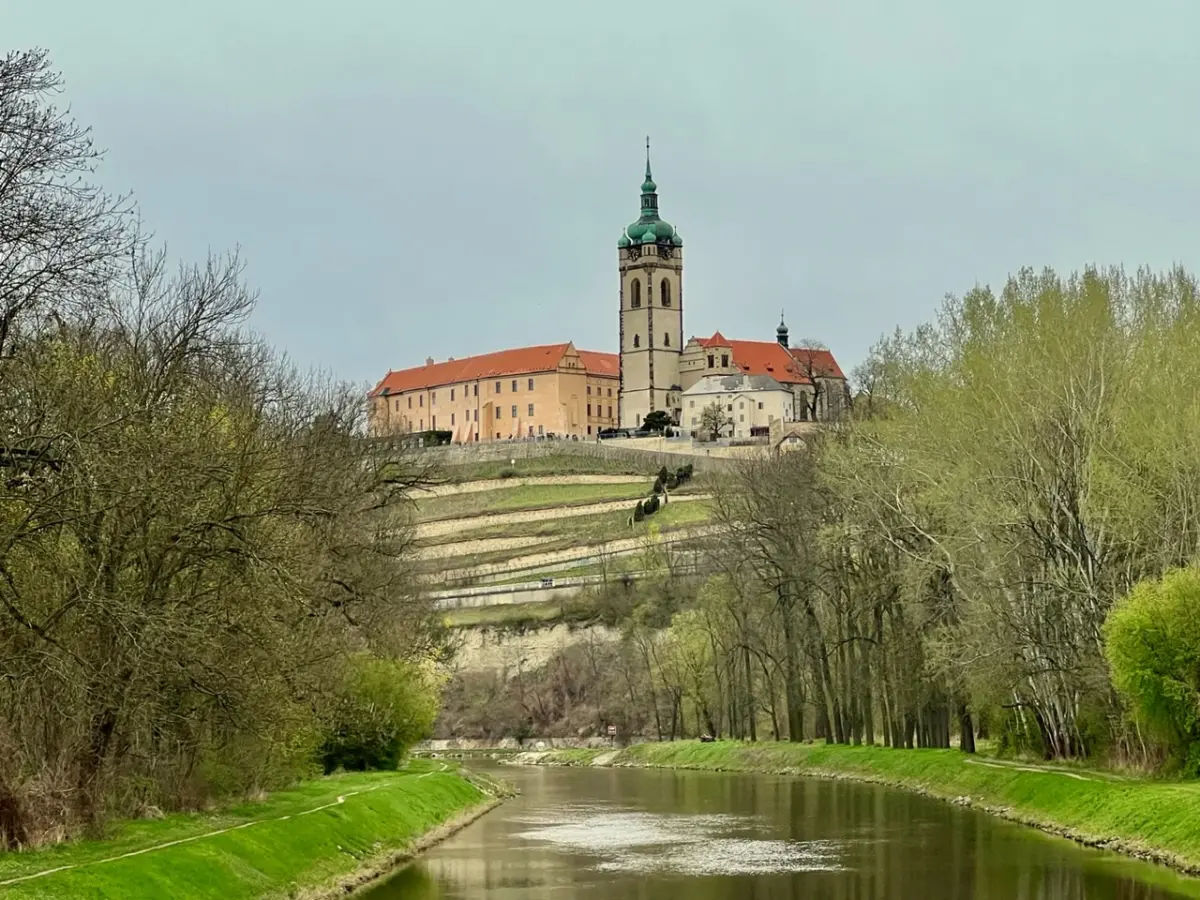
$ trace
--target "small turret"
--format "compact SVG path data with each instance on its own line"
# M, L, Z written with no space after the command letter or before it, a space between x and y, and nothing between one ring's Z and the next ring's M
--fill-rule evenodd
M786 349L789 347L789 332L784 320L784 314L781 310L781 320L779 325L776 330L777 342Z

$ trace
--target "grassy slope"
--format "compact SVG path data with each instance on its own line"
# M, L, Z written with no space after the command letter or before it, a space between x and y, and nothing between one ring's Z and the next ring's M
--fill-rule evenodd
M506 477L505 473L510 472L517 476L535 476L593 474L615 474L646 475L652 483L654 475L649 470L647 465L626 460L566 454L515 459L512 466L508 460L493 460L445 467L443 473L449 481L460 483Z
M130 822L118 827L110 840L71 843L36 852L0 854L0 881L63 866L81 866L0 889L4 897L67 900L119 897L128 900L163 898L230 900L291 896L301 889L323 885L406 847L427 832L488 799L477 786L434 763L414 762L405 772L357 774L321 779L272 795L266 800L211 815L174 815L161 820ZM107 862L99 860L186 838L197 838L179 845ZM248 823L260 823L208 837L195 836ZM335 802L340 794L345 803L305 815L298 814Z
M578 505L617 500L635 500L649 494L649 482L645 484L536 484L501 488L473 493L452 495L421 502L418 506L420 520L425 521L521 510Z
M1200 784L1121 778L1091 771L1011 765L983 758L975 759L955 750L893 750L875 747L830 747L815 745L676 742L638 745L619 752L608 764L693 769L839 776L884 783L960 802L1079 841L1162 862L1193 874L1200 874ZM554 752L542 761L563 764L587 764L603 751L572 750Z

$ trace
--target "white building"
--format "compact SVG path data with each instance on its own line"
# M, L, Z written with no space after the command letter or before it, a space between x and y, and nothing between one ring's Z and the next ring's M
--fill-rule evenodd
M721 409L725 424L719 437L748 438L752 436L752 429L761 429L764 436L773 421L791 422L794 415L794 392L769 375L736 375L704 376L682 393L682 412L680 426L684 434L695 435L703 427L702 411L714 403Z

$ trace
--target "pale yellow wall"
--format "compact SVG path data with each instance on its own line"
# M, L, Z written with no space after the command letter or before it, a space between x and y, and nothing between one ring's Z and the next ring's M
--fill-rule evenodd
M679 358L683 348L682 303L682 248L672 248L670 259L659 256L657 246L634 250L619 251L621 326L622 387L617 409L619 423L624 427L636 427L652 409L677 413L672 406L672 390L680 386ZM662 287L664 280L668 285L669 306L664 305ZM653 354L653 386L651 382L651 354Z
M587 438L589 421L594 432L600 427L609 427L615 419L617 386L616 377L588 376L576 355L568 351L558 371L494 377L476 382L456 383L373 398L368 411L371 431L376 434L403 433L436 429L452 431L454 442L473 442L477 432L479 442L534 437L549 433ZM588 383L606 395L610 389L614 397L604 399L613 406L613 418L598 413L589 420L586 409Z

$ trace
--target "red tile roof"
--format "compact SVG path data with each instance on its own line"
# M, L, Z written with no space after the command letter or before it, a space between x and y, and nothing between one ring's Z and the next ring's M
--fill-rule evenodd
M597 351L578 350L581 361L588 375L619 377L619 354Z
M712 337L699 340L703 346L730 346L734 365L747 375L769 375L782 383L804 384L810 382L810 375L845 378L830 350L807 348L785 348L776 341L753 341L727 340L718 330Z
M554 344L505 350L389 372L369 394L373 397L385 392L389 394L499 377L556 370L570 345L566 343Z

